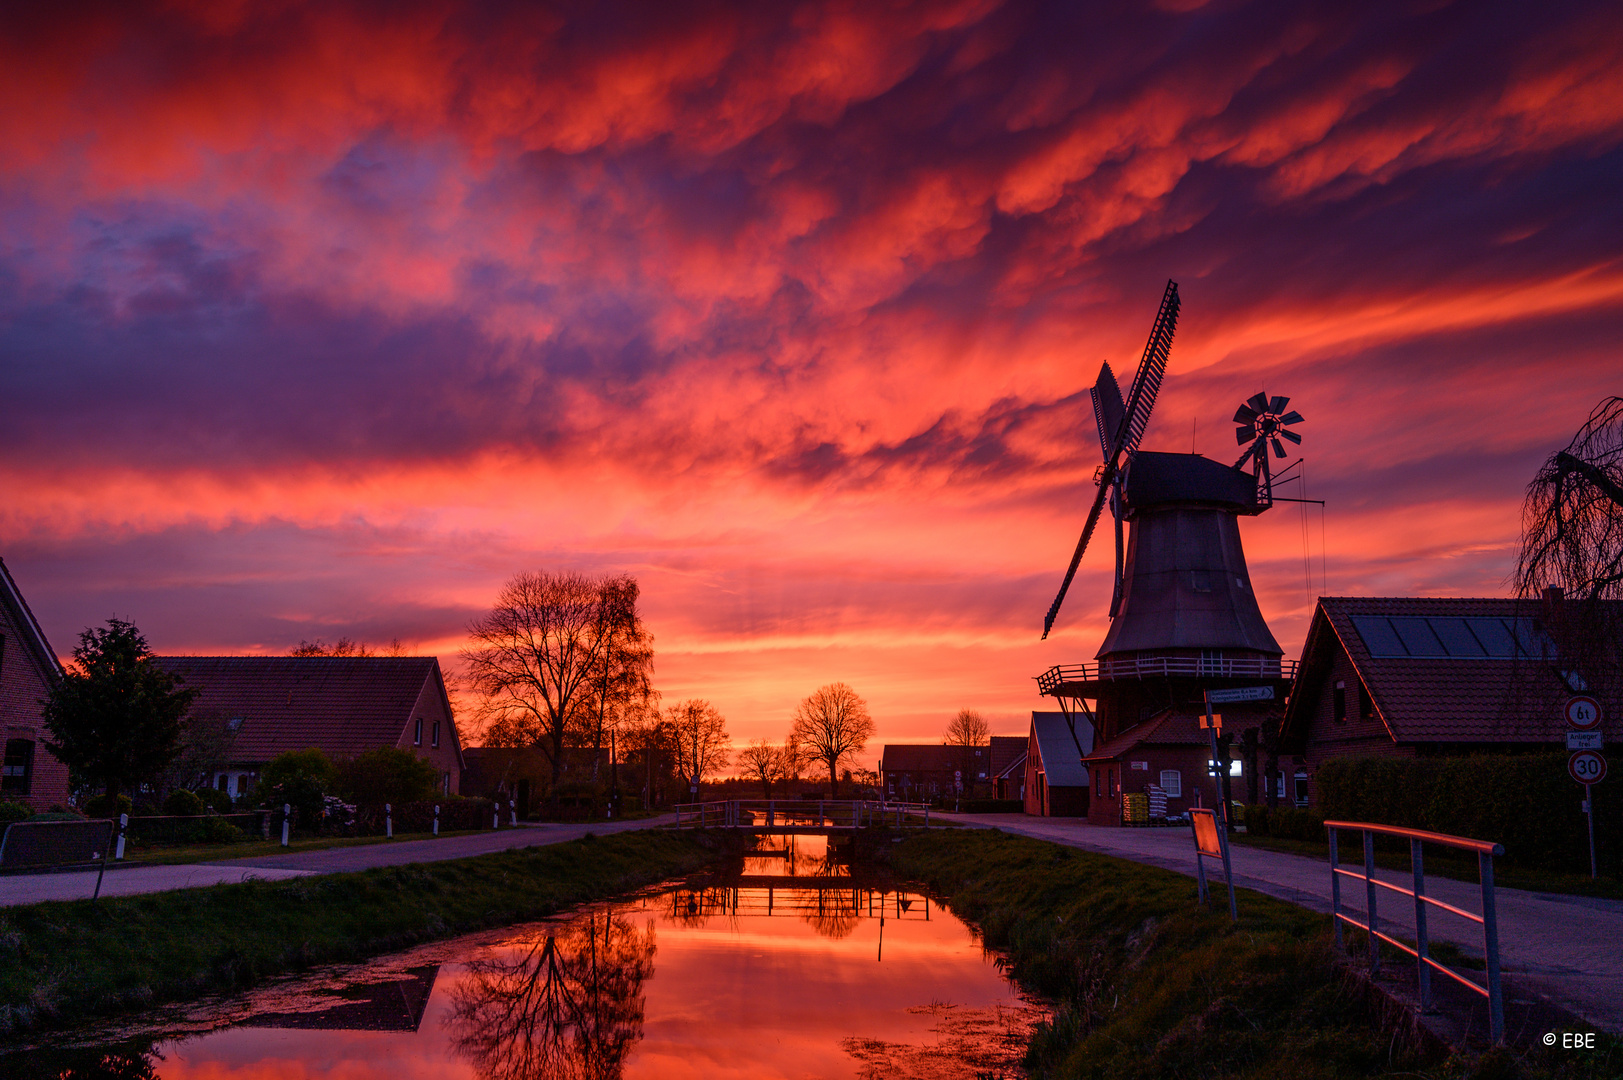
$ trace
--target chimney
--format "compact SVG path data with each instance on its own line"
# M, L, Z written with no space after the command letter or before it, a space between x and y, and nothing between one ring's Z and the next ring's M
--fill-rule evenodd
M1564 590L1561 586L1550 585L1545 588L1543 594L1543 599L1546 604L1559 604L1564 598Z

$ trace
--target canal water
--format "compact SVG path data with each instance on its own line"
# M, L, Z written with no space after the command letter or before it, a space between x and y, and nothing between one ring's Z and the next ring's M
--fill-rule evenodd
M941 1078L1014 1078L1032 1026L1046 1014L1007 982L972 930L927 895L853 874L820 837L769 838L735 876L656 889L552 919L441 942L361 965L329 969L243 995L169 1009L31 1057L41 1076L113 1075L171 1080L404 1080L458 1078L498 1080L684 1078Z

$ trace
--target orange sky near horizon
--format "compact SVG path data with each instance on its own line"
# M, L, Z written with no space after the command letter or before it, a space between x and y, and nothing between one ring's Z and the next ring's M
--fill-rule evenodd
M870 701L882 741L934 741L957 708L980 708L999 733L1023 733L1042 669L1091 658L1105 630L1110 544L1097 542L1048 641L1039 629L1091 500L1098 453L1086 390L1104 359L1130 379L1167 278L1179 281L1184 312L1145 447L1235 459L1231 412L1256 390L1288 395L1302 413L1307 482L1283 492L1328 500L1323 517L1288 503L1242 525L1253 580L1276 637L1294 656L1317 594L1503 595L1514 563L1522 487L1603 396L1621 391L1623 14L1615 5L1198 3L1086 5L1007 3L573 5L289 3L113 3L0 15L0 551L59 653L110 615L133 620L158 652L282 653L303 638L399 639L454 666L466 626L517 570L567 569L638 576L664 699L710 698L737 740L782 737L797 701L823 682L847 681Z

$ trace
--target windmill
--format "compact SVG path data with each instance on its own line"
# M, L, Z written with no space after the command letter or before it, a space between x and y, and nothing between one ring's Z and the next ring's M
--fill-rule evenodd
M1099 488L1060 588L1044 620L1043 639L1049 633L1108 499L1115 525L1115 581L1110 615L1114 618L1120 607L1123 575L1122 509L1121 476L1123 461L1138 449L1165 372L1180 305L1177 283L1169 280L1154 324L1125 404L1110 365L1105 362L1091 394L1104 463L1095 478Z
M1272 506L1272 476L1269 455L1270 446L1275 457L1282 459L1287 455L1281 439L1300 445L1302 438L1288 427L1303 421L1304 417L1296 411L1284 412L1290 398L1282 396L1269 397L1259 392L1240 405L1232 419L1238 426L1235 433L1238 444L1252 443L1234 465L1239 469L1251 460L1256 484L1256 501L1261 506Z

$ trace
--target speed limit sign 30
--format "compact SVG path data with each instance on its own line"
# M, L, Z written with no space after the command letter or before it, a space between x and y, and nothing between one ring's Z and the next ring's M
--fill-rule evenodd
M1569 773L1575 781L1581 784L1595 784L1603 780L1607 773L1607 764L1605 759L1598 751L1584 750L1572 754L1568 762Z

